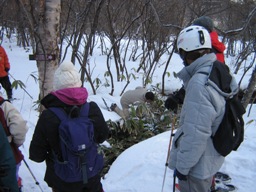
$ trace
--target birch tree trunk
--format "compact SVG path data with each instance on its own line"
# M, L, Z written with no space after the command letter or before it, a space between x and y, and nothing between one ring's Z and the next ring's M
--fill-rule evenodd
M37 31L38 36L35 36L36 42L36 55L43 55L43 58L47 58L45 60L43 59L37 60L37 64L39 77L39 85L40 93L39 98L40 100L45 96L52 91L53 87L53 78L55 70L58 66L59 60L58 56L59 54L58 42L59 34L60 19L61 5L61 0L39 0L37 5L39 14L39 21ZM48 55L55 56L55 60L50 60Z

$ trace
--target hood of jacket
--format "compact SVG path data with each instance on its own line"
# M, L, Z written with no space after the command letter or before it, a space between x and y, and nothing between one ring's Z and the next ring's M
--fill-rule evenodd
M207 75L207 77L206 84L210 85L219 92L222 96L227 97L231 97L236 94L238 93L239 89L235 79L229 72L228 68L225 64L219 63L216 66L214 63L216 60L216 55L213 53L209 53L211 54L206 54L193 62L189 65L183 68L177 75L183 82L184 84L184 88L186 89L188 83L192 76L197 73L201 73ZM222 83L221 85L214 80L218 78L219 78ZM210 72L214 69L213 73Z
M55 91L52 92L42 99L41 104L45 106L44 107L48 108L51 107L59 107L77 105L81 105L85 103L86 103L88 97L88 93L86 89L87 88L80 87L78 88L68 88L62 89Z

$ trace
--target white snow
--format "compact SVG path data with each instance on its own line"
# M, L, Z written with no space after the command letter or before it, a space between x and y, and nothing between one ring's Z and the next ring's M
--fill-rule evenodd
M105 192L160 192L162 188L168 147L170 136L170 130L137 144L124 151L114 162L104 180L102 180ZM4 39L3 46L8 54L11 65L10 74L17 80L21 80L26 86L26 91L34 98L32 99L21 87L13 91L18 100L13 101L14 106L20 111L24 119L26 119L29 129L25 142L21 149L32 172L31 174L23 161L19 173L23 180L23 192L51 192L51 190L44 181L45 163L36 163L29 160L29 146L38 117L38 113L35 107L35 102L38 98L38 82L35 81L32 75L37 76L37 71L36 62L28 59L32 51L31 49L27 51L20 47L16 47L16 42ZM256 109L255 105L251 108L250 116L247 116L250 105L247 109L247 113L244 116L245 123L251 122L245 125L245 136L244 141L238 150L227 156L221 171L228 173L232 178L231 184L236 185L239 192L254 192L256 185L255 181L256 175L256 132L255 125ZM93 95L88 83L85 83L85 87L87 87L90 95L89 100L94 101L99 105L106 120L110 119L115 120L119 119L118 115L105 109L101 97L104 97L109 104L114 102L120 105L119 101L120 97L119 95L126 82L116 84L115 89L114 96L109 96L110 89L101 85L97 91L97 95ZM168 69L172 77L166 77L166 87L168 84L168 89L172 91L177 89L181 86L181 82L173 77L172 72L178 72L182 67L181 59L175 54ZM104 82L103 74L106 70L105 65L105 57L100 55L100 53L94 52L94 56L90 59L95 66L93 77L99 77ZM168 192L172 191L172 184L173 182L172 171L167 168L164 186L164 192ZM154 85L161 82L163 65L155 70L160 71L154 74ZM131 89L141 84L141 74L136 74L139 78L132 81L127 89ZM250 73L242 81L242 86L247 85ZM136 67L137 63L130 62L127 66ZM242 69L236 77L239 81L242 74ZM4 89L0 90L5 94ZM38 180L39 185L35 184ZM14 80L10 77L12 82Z

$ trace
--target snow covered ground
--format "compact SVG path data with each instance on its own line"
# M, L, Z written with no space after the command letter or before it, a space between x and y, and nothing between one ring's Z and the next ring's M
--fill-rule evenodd
M165 164L170 136L170 130L133 146L122 153L113 164L106 177L102 182L106 192L160 192L162 187L165 168ZM38 113L35 108L35 102L38 97L38 83L34 80L33 75L37 75L36 61L29 61L29 54L31 54L31 50L24 50L23 48L17 47L15 43L5 39L3 46L8 54L11 65L10 74L17 80L21 80L26 86L26 91L34 98L32 99L21 87L14 91L14 97L19 99L12 102L27 121L29 129L25 142L21 149L32 173L32 175L23 161L20 171L20 175L23 180L23 192L50 192L51 190L44 181L45 163L34 163L28 159L28 152L30 143L38 117ZM232 178L231 184L236 185L239 192L254 192L256 187L255 179L256 177L256 130L255 126L256 118L256 108L254 104L248 117L249 105L246 113L244 116L245 123L251 122L245 125L245 137L244 141L237 152L232 152L226 159L221 171L228 173ZM101 97L105 97L108 102L116 102L119 106L120 92L125 83L119 83L115 88L114 96L110 96L108 88L101 86L97 91L97 95L90 95L88 100L95 101L100 106L104 115L105 119L118 120L119 116L113 112L106 111ZM91 58L93 62L102 64L97 66L94 72L95 78L106 71L102 66L104 66L104 56L101 56L95 52L95 58ZM164 187L164 192L168 192L172 191L172 187L173 179L171 170L167 169ZM182 67L181 61L177 55L175 55L168 70L172 75L172 71L178 72ZM169 85L169 90L175 90L181 86L181 82L172 77L166 79L166 85ZM154 75L154 85L161 82L163 66L156 68L159 72ZM140 84L141 80L131 81L131 83L127 89L131 89ZM248 82L249 76L242 81L244 87ZM236 76L239 81L242 71ZM137 65L136 63L130 63L131 67ZM92 94L92 90L88 87L89 93ZM37 186L36 182L40 183ZM15 80L11 78L11 81Z

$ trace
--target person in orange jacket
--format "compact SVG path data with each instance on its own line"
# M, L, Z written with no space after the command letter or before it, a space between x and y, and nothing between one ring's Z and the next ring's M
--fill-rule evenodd
M219 40L218 34L214 29L214 25L213 21L210 17L206 16L202 16L194 20L192 24L195 25L201 26L207 29L210 35L212 46L212 50L215 54L217 58L217 60L225 64L224 53L226 46L220 41Z
M8 100L12 100L12 90L11 83L9 78L8 73L10 69L10 64L8 58L8 57L4 48L0 45L0 82L2 86L5 90L8 98Z

